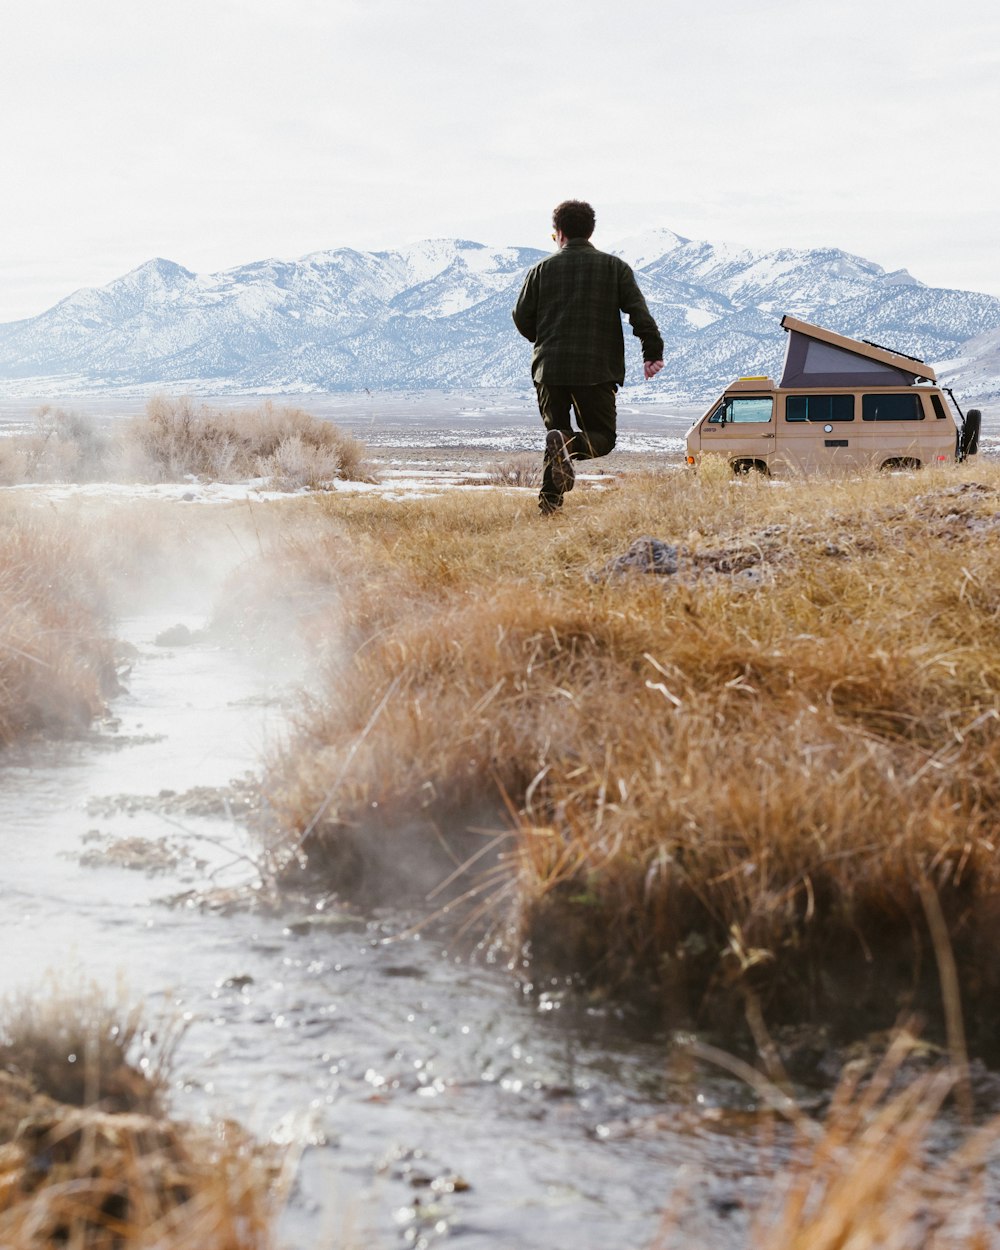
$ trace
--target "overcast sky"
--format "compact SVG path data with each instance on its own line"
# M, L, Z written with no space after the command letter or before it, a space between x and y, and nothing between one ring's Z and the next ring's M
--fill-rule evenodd
M597 245L660 225L694 238L764 247L838 246L929 282L1000 294L1000 166L995 157L1000 109L1000 7L992 0L751 0L244 0L0 0L2 151L0 155L0 321L35 315L81 286L100 285L158 255L206 273L269 256L288 258L341 246L387 249L432 236L549 248L551 206L566 196L590 199L598 213Z

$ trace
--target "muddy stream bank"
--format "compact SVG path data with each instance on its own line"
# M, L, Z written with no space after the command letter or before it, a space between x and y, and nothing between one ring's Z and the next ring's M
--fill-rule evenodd
M173 1107L182 1118L237 1118L260 1137L293 1140L305 1146L282 1234L289 1247L427 1245L548 1250L650 1246L665 1208L677 1201L685 1245L721 1250L745 1244L749 1213L776 1161L772 1150L758 1144L748 1092L735 1081L673 1063L667 1037L640 1040L612 1010L575 1001L555 986L539 997L520 997L507 970L471 963L428 937L408 935L410 917L389 912L361 918L291 906L287 915L221 914L163 901L182 892L247 878L253 847L239 818L240 784L282 729L290 689L254 660L196 633L188 645L163 644L164 631L180 623L198 631L204 620L163 611L121 621L118 633L137 648L126 691L113 701L113 720L83 741L38 744L11 750L0 759L0 815L5 868L0 885L0 993L23 987L45 994L48 975L121 987L152 1019L182 1012L191 1022L177 1057ZM124 838L129 864L115 862Z

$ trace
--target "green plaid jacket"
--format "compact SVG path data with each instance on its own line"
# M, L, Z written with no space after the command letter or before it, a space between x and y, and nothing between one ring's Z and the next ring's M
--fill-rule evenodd
M553 385L592 385L610 381L621 384L625 376L624 342L620 312L627 314L634 335L641 340L644 361L662 360L664 344L629 265L618 257L597 250L587 239L570 239L562 249L533 266L526 275L512 316L519 333L533 342L532 380Z

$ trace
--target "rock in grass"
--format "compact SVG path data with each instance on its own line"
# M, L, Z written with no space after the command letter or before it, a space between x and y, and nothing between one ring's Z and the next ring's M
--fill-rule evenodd
M636 539L623 554L608 561L603 570L603 577L609 577L634 572L650 573L660 575L672 575L677 573L682 552L678 547L648 536L643 536Z

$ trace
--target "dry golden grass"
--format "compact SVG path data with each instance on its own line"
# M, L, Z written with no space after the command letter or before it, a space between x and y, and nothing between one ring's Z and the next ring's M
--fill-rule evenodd
M856 1059L846 1066L822 1120L813 1119L779 1089L732 1057L696 1044L695 1051L749 1080L761 1104L758 1134L765 1157L770 1142L774 1174L754 1208L746 1243L753 1250L994 1250L1000 1243L987 1169L1000 1140L1000 1117L975 1125L941 1113L963 1078L960 1068L939 1061L931 1064L919 1043L905 1029L897 1032L879 1063ZM664 1217L662 1230L650 1250L684 1250L693 1243L684 1222L686 1194L680 1191Z
M232 1124L196 1129L173 1122L164 1113L163 1100L176 1030L168 1026L157 1044L134 1011L107 1003L93 990L70 993L57 989L54 996L41 1005L26 997L0 1005L0 1244L15 1250L70 1246L80 1250L263 1250L275 1244L274 1229L287 1182L276 1155L263 1152Z
M849 1002L917 988L932 964L918 885L926 879L938 889L968 993L984 1004L997 979L988 960L1000 907L995 829L1000 803L1000 620L994 588L1000 584L1000 470L985 465L939 473L785 485L674 473L631 478L604 492L578 490L555 523L538 521L532 502L491 491L397 505L370 498L317 501L315 534L279 547L271 587L298 582L311 571L340 594L324 608L329 681L303 712L293 743L272 766L268 788L287 833L279 848L308 858L344 888L381 887L389 874L427 882L448 862L491 843L484 829L504 835L501 862L474 884L539 959L602 985L686 989L692 1002L735 984L784 990L789 1001L830 995ZM601 577L605 563L646 533L684 548L678 575Z
M216 409L185 398L156 397L149 400L144 417L104 428L94 420L47 406L38 412L33 432L0 439L0 484L109 481L118 482L178 481L193 476L219 482L264 478L273 489L319 488L337 479L367 478L363 446L332 424L295 407L266 402L252 409Z
M0 1006L0 1067L6 1075L29 1083L35 1092L62 1104L80 1107L100 1104L104 1111L161 1113L179 1030L171 1028L158 1038L145 1028L139 1010L109 1003L95 988L71 989L54 978L43 994L22 992L6 998ZM7 1116L2 1125L2 1135L9 1138L15 1126Z
M887 1074L878 1073L869 1088L858 1087L856 1074L846 1073L822 1131L801 1131L790 1166L777 1182L778 1198L774 1209L759 1219L752 1243L754 1250L836 1250L843 1247L895 1250L987 1250L1000 1242L985 1199L984 1164L994 1155L1000 1134L1000 1122L995 1119L977 1130L965 1132L951 1149L934 1144L937 1116L955 1081L954 1075L945 1068L914 1080L890 1095Z
M56 733L82 729L103 707L105 698L116 686L113 644L107 634L107 582L86 536L50 515L6 512L0 519L0 744L37 731Z
M524 487L538 489L541 485L543 474L542 467L538 456L522 453L503 460L494 466L484 480L494 486Z

